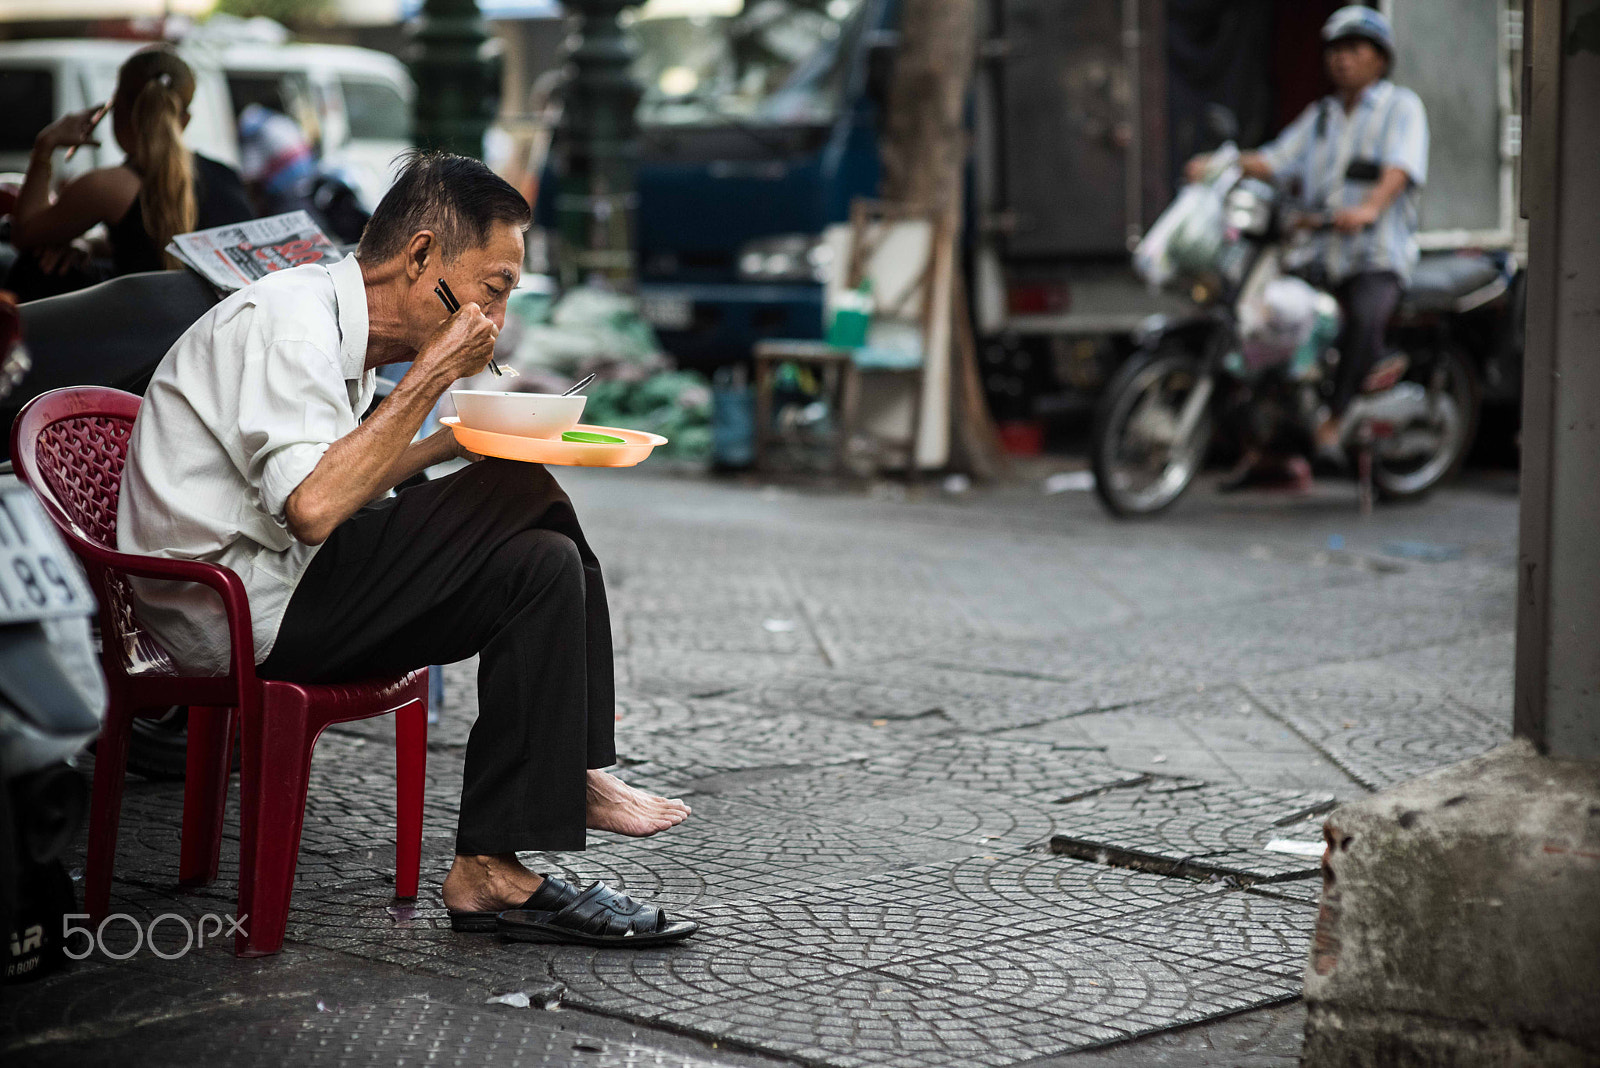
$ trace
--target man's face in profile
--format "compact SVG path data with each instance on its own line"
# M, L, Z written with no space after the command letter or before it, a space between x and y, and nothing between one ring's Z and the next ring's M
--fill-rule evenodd
M457 257L443 261L439 271L460 304L476 302L497 328L503 328L508 295L520 279L524 242L523 231L512 223L494 223L487 240L482 246L465 250ZM429 331L446 313L432 292L437 278L425 275L417 288L425 295L424 305L428 310Z

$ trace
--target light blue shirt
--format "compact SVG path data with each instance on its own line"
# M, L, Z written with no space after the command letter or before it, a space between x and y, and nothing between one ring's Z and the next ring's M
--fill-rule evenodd
M1383 79L1366 88L1348 115L1338 97L1330 95L1308 106L1277 138L1259 150L1279 181L1300 178L1305 204L1312 210L1336 211L1360 206L1386 167L1400 167L1410 178L1410 184L1367 230L1355 234L1317 233L1302 254L1290 257L1291 267L1319 260L1334 283L1360 272L1395 271L1405 283L1417 261L1418 196L1427 176L1429 133L1426 112L1416 93ZM1352 162L1374 164L1378 173L1369 180L1346 176Z

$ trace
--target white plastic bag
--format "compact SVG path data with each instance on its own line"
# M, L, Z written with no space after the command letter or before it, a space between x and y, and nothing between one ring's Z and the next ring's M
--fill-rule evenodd
M1309 338L1316 323L1320 293L1302 278L1280 275L1268 281L1257 297L1243 302L1240 311L1243 358L1248 369L1258 371L1288 362Z
M1238 148L1230 141L1211 154L1206 173L1201 180L1185 186L1152 226L1133 252L1133 267L1152 289L1163 287L1181 272L1199 272L1213 267L1225 239L1224 196L1240 177Z

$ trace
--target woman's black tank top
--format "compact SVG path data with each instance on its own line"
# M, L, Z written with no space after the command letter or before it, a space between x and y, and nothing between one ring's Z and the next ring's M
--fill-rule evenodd
M245 221L253 217L239 174L224 164L193 152L193 158L197 212L197 229L205 229ZM115 275L166 269L166 264L159 249L145 227L140 202L137 196L120 220L107 226Z

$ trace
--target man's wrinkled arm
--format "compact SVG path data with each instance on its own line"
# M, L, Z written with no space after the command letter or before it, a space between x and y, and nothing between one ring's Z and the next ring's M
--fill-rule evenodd
M356 511L414 473L447 457L432 458L445 447L438 439L449 436L437 434L413 445L412 439L436 401L450 382L423 374L415 366L366 421L330 445L314 468L288 497L283 516L291 534L305 544L318 545Z
M448 430L441 430L424 439L410 444L390 472L389 489L428 468L463 456L463 452L456 443L453 433Z

